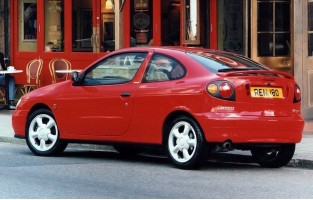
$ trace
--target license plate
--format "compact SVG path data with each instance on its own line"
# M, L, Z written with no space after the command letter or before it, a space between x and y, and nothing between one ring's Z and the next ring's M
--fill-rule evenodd
M262 87L250 87L250 89L251 97L260 98L283 98L283 93L281 88Z

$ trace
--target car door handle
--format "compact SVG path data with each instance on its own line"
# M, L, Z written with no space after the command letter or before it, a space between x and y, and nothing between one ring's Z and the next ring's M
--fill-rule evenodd
M128 92L124 92L122 93L121 94L122 97L128 97L132 95Z

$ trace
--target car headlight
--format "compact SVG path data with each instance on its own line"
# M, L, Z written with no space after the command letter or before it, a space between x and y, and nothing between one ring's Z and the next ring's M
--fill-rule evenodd
M18 107L22 99L23 98L20 98L17 103L16 105L16 109Z

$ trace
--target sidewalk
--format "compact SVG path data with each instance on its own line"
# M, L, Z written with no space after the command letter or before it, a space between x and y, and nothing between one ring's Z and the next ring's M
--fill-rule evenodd
M309 120L311 121L306 121L303 133L303 138L301 142L302 143L297 144L295 154L292 160L288 165L292 167L297 167L308 168L313 169L313 120ZM14 138L14 134L12 126L11 117L13 111L9 110L0 110L0 142L17 143L25 143L25 141L23 140L18 139ZM97 149L96 146L95 149Z

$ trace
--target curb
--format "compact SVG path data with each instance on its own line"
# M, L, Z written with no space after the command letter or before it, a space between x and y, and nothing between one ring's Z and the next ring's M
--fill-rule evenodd
M25 144L25 140L15 138L9 137L0 137L0 142L8 143L19 144Z
M312 160L298 159L292 159L288 164L287 166L289 167L300 168L309 169L313 169L313 162Z
M85 150L102 151L115 151L113 147L109 145L104 145L90 144L70 143L68 147L69 148L73 148L81 150ZM287 167L298 168L309 169L313 169L313 160L309 160L303 159L293 158L287 165ZM9 137L0 137L0 142L18 144L24 144L26 143L24 139L20 139ZM241 156L248 157L245 155L240 155L240 154L237 156ZM237 162L241 162L243 160L237 160Z

